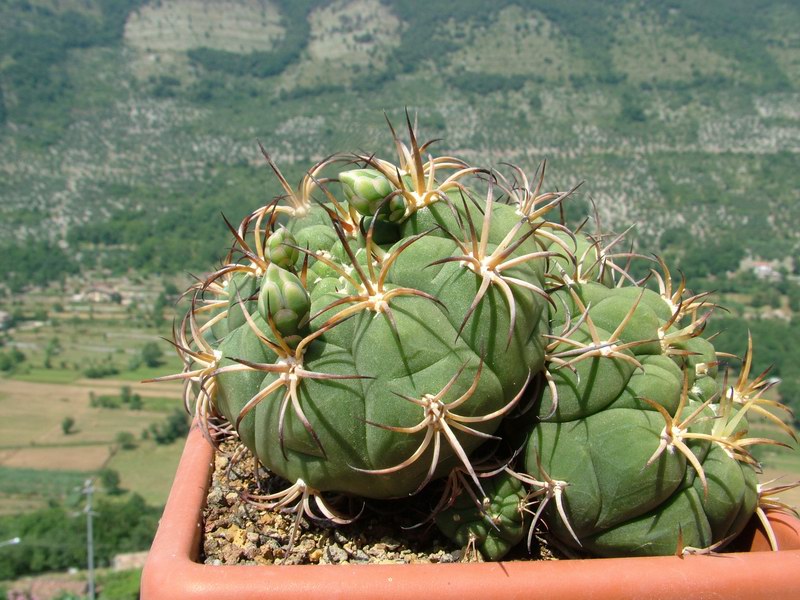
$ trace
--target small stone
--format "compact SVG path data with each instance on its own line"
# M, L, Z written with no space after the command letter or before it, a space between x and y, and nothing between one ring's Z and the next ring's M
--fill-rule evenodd
M210 506L217 506L221 504L223 500L222 490L216 489L211 491L207 498L207 504Z
M236 564L239 560L243 554L243 550L236 546L231 545L226 547L223 551L222 559L224 564L231 565Z
M310 562L315 563L319 563L323 555L323 551L318 548L314 550L308 555Z
M370 561L370 557L364 551L359 549L355 553L354 557L353 558L358 562L368 562Z
M442 553L441 557L439 558L439 562L444 563L455 563L459 561L461 557L461 552L462 551L458 550L453 552L447 553Z
M258 547L252 543L248 543L243 546L242 550L245 557L249 560L253 560L256 556L258 552Z
M335 564L343 563L348 561L349 557L348 553L342 548L338 544L334 544L327 547L326 552L326 557L330 563Z
M332 536L336 543L340 544L344 544L348 542L349 538L343 534L343 533L338 530L334 529L333 531L333 535Z

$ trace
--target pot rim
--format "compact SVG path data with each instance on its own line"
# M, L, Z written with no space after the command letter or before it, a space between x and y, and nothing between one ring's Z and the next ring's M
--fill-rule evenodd
M202 532L202 514L214 464L214 449L193 424L155 537L142 574L141 597L147 600L201 599L238 600L245 598L345 598L352 599L390 597L394 600L426 598L433 592L438 599L474 597L478 592L484 598L532 598L562 599L583 597L595 600L644 598L662 600L695 598L758 599L796 599L800 590L800 520L780 512L768 515L782 550L770 553L766 537L758 527L751 527L750 552L730 553L714 556L607 558L549 561L527 561L448 564L211 566L198 562Z

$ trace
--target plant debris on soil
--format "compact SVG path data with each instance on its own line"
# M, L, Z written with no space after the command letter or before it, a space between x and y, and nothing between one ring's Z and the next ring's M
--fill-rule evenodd
M443 536L421 508L420 500L370 500L364 506L343 496L338 508L346 514L361 515L349 525L339 525L303 516L291 548L289 544L295 522L295 514L263 508L247 498L247 494L264 494L283 489L287 483L259 468L257 479L254 458L249 454L232 460L237 444L232 441L222 442L215 458L215 466L204 512L203 560L207 564L220 565L249 564L337 564L446 563L483 561L482 557L474 549L459 547ZM524 542L503 560L551 560L561 557L539 537L535 536L529 554ZM430 496L430 506L434 506L438 498Z

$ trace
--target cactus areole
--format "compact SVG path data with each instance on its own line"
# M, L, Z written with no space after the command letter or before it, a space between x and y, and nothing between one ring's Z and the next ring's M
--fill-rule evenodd
M372 154L334 155L314 165L296 187L289 183L262 146L262 152L285 192L232 227L232 247L217 270L190 287L191 308L174 332L174 345L184 364L183 372L159 378L184 380L184 400L212 440L232 435L286 486L253 498L263 505L335 524L353 520L335 500L343 496L379 499L409 497L424 491L430 518L447 536L494 561L541 530L562 546L606 556L709 552L721 547L767 506L790 510L757 482L758 463L751 453L753 443L779 443L748 435L748 416L759 415L794 435L782 419L787 409L763 397L765 378L748 379L753 348L749 345L737 379L719 372L716 350L702 334L714 304L672 279L664 262L619 250L620 237L569 229L560 219L560 206L576 191L543 191L545 164L530 179L516 166L503 172L472 167L456 157L431 155L431 143L420 143L408 117L407 143L389 125L397 155L393 163ZM632 260L651 261L651 277L640 282L625 270Z

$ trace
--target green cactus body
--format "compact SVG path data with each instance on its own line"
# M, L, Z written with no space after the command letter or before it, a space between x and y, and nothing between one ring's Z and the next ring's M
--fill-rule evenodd
M684 286L654 271L654 289L642 288L614 262L616 240L571 233L561 224L541 220L559 194L540 193L541 179L532 185L518 168L511 183L503 174L470 167L455 157L429 157L427 144L418 144L409 118L409 147L393 135L398 165L367 155L330 156L314 166L294 189L262 148L285 193L246 217L239 228L230 227L234 240L221 267L195 286L191 310L175 333L175 345L183 359L183 371L163 379L181 379L196 396L195 413L207 430L220 417L265 468L290 482L287 489L264 496L267 506L310 516L313 502L328 521L342 523L322 497L326 491L377 499L412 496L437 479L453 494L455 476L463 493L435 518L442 530L460 544L475 544L488 559L500 558L523 537L523 511L541 517L559 540L601 555L671 553L684 547L712 547L741 530L760 502L749 445L746 414L753 409L791 430L765 408L776 404L757 396L769 386L761 377L748 384L749 357L735 385L721 390L714 345L702 338L704 295L686 297ZM494 451L498 467L491 477L472 464ZM336 174L322 172L338 161L363 167Z
M541 423L532 431L525 453L525 470L537 480L547 477L563 483L563 517L554 503L547 506L543 517L562 542L605 556L670 554L687 547L706 548L738 532L745 522L740 515L753 513L756 494L753 469L735 449L736 435L713 422L731 415L720 415L714 364L714 347L701 337L681 338L662 297L651 290L631 287L611 288L590 281L568 286L557 293L556 309L550 311L552 340L547 349L550 386L543 386L538 412ZM740 432L746 433L746 420L739 421ZM556 394L558 402L555 412L550 410Z
M429 468L433 446L415 464L390 475L377 475L367 471L389 468L406 460L424 439L425 431L412 435L396 433L371 424L410 428L424 418L423 409L399 396L417 397L438 392L454 374L464 367L461 376L452 389L451 397L456 398L468 389L480 364L480 358L459 338L439 307L426 300L415 298L397 299L393 310L398 334L397 339L383 316L365 312L342 324L311 345L302 362L303 369L334 375L374 372L373 379L332 381L304 379L298 389L299 404L320 440L319 448L290 407L284 410L284 458L278 433L283 387L266 397L243 422L258 424L255 447L258 457L273 470L290 480L301 478L320 490L344 491L369 497L394 497L409 494L418 488ZM500 409L506 400L497 378L484 366L475 394L476 402L466 402L458 412L465 415L481 415ZM243 326L238 332L241 337L240 348L225 346L226 355L236 359L246 355L245 343L253 344L254 334ZM436 474L446 474L455 464L452 453L443 442ZM483 439L458 434L466 451L472 451ZM335 344L350 336L358 342L345 349ZM277 378L269 374L262 378L259 388L264 389ZM241 404L227 407L234 422ZM498 420L486 428L488 434L500 424ZM259 389L247 390L253 397Z
M487 494L480 506L476 505L476 501L467 494L459 495L453 505L442 511L436 518L436 524L447 537L466 548L473 544L487 560L500 560L516 545L522 540L525 534L524 515L521 506L527 492L520 481L507 473L503 472L490 478L482 480L482 488Z
M257 302L253 299L259 290L260 278L250 273L236 273L230 280L227 286L228 300L228 312L226 322L226 327L228 331L233 331L245 323L245 318L243 314L243 310L247 310L251 314L254 309Z

